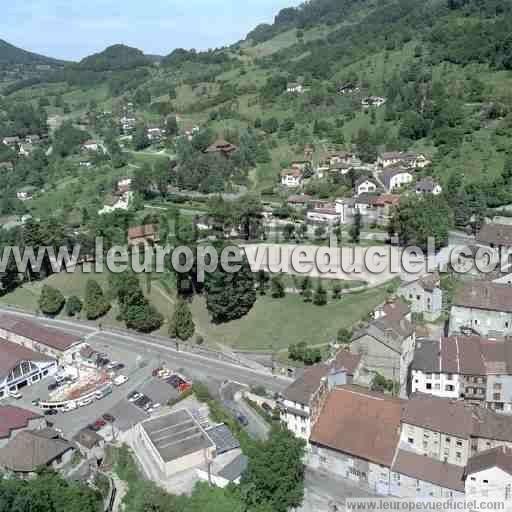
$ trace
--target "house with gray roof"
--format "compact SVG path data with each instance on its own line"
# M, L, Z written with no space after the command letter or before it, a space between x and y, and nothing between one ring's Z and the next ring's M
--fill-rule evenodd
M46 430L27 430L20 433L12 439L2 448L0 448L0 468L7 472L22 476L25 478L33 476L39 468L45 467L57 470L70 461L72 455L75 448L73 444L59 437L55 431L51 432Z
M411 321L411 314L410 307L401 299L389 301L375 309L374 319L354 332L350 348L351 352L362 355L363 366L366 371L374 375L379 374L400 383L401 396L406 396L406 389L408 368L414 354L415 332L414 326Z
M475 334L486 337L495 338L512 335L512 286L480 280L466 282L455 292L451 307L449 329L449 334Z
M411 281L403 282L397 291L397 294L407 301L410 305L413 313L419 314L423 315L426 320L430 321L434 321L442 314L443 298L443 293L440 284L440 278L438 273L430 273L419 277L419 278Z
M392 192L397 189L410 183L413 181L413 176L412 172L408 169L404 167L398 166L391 166L386 168L382 171L381 178L387 192Z

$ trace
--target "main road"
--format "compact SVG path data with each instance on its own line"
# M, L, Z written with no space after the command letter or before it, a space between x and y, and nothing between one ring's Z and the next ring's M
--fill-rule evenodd
M106 348L110 347L119 348L136 354L142 358L156 358L168 362L175 368L183 368L206 378L210 377L219 380L229 380L250 386L263 386L274 392L281 392L293 381L288 377L273 375L268 371L245 367L241 364L237 364L225 358L220 359L212 352L203 351L199 354L185 350L176 348L176 344L171 340L160 337L136 333L119 329L113 330L105 329L99 330L97 326L82 321L54 319L44 317L7 307L0 307L0 318L5 315L22 319L28 319L41 325L58 329L69 334L82 337L93 345L101 345Z

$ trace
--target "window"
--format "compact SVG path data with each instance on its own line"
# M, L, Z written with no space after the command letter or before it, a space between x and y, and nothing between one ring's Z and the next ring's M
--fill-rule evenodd
M428 441L423 441L423 449L426 450L428 449Z
M440 378L440 374L435 374L435 380L439 380Z
M430 438L429 437L429 434L428 433L424 433L423 437L426 439Z
M451 438L450 437L446 437L445 439L446 443L450 443L451 442Z
M462 441L458 440L456 443L457 448L458 447L462 447L463 445Z
M420 295L417 295L416 298L418 301L422 298L421 297Z
M474 477L470 477L471 482L472 481L476 481L476 478Z
M414 444L414 439L412 438L408 438L408 443L410 444Z
M493 396L493 400L498 401L502 400L501 399L501 394L499 393L494 393Z
M433 379L432 378L432 374L431 373L427 373L426 375L426 379L429 380Z
M453 378L453 374L447 374L447 380L452 380Z
M440 390L440 385L441 384L437 383L435 385L435 390Z
M493 388L493 389L498 391L502 389L502 387L501 383L494 383Z
M457 460L461 460L462 456L461 452L456 452L456 458Z
M450 392L454 391L454 386L452 385L446 385L445 388L445 390Z
M430 383L426 383L426 388L427 390L431 390L432 388L432 384Z
M483 482L484 484L488 484L488 480L486 479L484 479Z

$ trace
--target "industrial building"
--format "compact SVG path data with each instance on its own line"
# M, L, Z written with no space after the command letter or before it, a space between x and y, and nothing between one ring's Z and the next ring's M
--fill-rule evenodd
M138 440L164 477L169 477L177 473L188 470L212 461L216 455L216 448L214 442L188 410L182 409L166 415L145 421L138 425Z

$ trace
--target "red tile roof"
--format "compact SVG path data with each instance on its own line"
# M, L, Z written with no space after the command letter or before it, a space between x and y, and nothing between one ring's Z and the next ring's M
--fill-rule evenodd
M399 439L402 401L379 393L369 393L365 389L354 386L341 386L332 392L329 396L313 430L310 439L312 443L361 458L375 463L391 467L395 452Z
M38 323L23 319L21 320L5 315L0 318L0 327L17 335L27 338L54 349L61 351L65 351L81 341L80 337L68 334L56 329L45 327Z
M28 427L29 421L43 417L41 415L25 409L14 406L6 405L4 406L0 406L0 438L9 438L12 431Z
M505 284L500 284L484 281L474 281L466 283L456 291L453 301L453 306L458 306L477 309L510 313L512 312L512 287Z
M131 241L131 239L141 238L153 236L156 234L156 229L155 225L151 224L146 225L133 227L128 229L128 237Z

